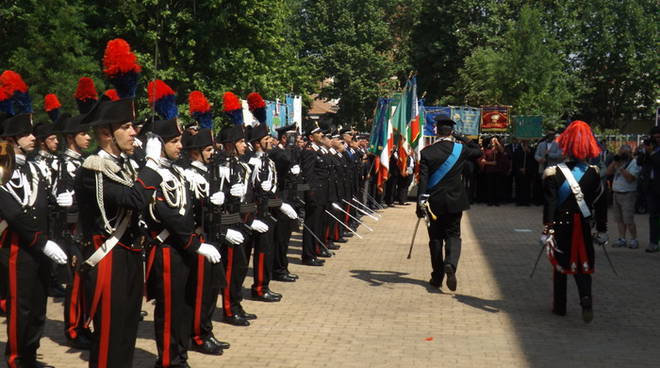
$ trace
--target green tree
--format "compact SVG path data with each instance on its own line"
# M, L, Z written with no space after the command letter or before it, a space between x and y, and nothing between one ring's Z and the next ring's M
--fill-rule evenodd
M40 1L30 0L12 1L0 11L0 37L3 41L3 50L0 54L0 64L3 69L11 69L20 73L29 86L35 112L38 120L47 119L46 115L42 112L44 95L48 93L56 93L65 111L75 111L74 94L78 78L84 75L98 77L99 64L89 53L89 45L84 17L84 9L74 1L58 0Z
M459 71L461 92L465 95L467 103L474 105L494 103L512 105L518 114L543 114L557 119L573 111L576 98L570 86L576 83L566 69L564 63L564 58L558 48L558 43L542 25L542 10L526 5L521 8L519 20L510 23L509 28L502 37L498 47L478 47L465 61L465 67Z

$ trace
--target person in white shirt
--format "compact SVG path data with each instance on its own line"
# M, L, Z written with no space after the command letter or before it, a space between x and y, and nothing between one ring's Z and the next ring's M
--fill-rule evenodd
M613 207L614 217L617 223L619 234L619 238L613 247L623 247L627 246L632 249L638 248L637 233L636 226L634 221L635 205L637 193L638 179L641 170L632 154L632 149L630 145L624 144L619 149L618 153L608 167L606 174L614 177L612 185L613 197ZM626 242L626 235L627 231L630 235L631 239Z

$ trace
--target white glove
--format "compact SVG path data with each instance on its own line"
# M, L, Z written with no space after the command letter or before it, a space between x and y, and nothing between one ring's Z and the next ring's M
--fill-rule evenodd
M298 217L297 213L296 212L291 205L287 204L288 203L283 203L280 208L280 209L284 215L285 215L291 219L297 219Z
M147 160L152 160L156 162L159 162L161 156L162 150L162 141L157 136L152 135L151 134L147 140L145 150Z
M219 166L218 169L218 173L220 178L229 180L230 175L230 171L229 167L223 166Z
M219 263L221 260L221 256L216 247L210 244L206 243L202 243L199 248L198 247L197 253L204 256L210 263L215 264Z
M603 245L607 244L609 240L609 237L607 233L597 233L597 234L594 239L594 240L597 244L602 246Z
M262 161L260 158L256 157L253 157L249 159L248 164L255 167L257 169L259 169L261 166Z
M235 230L229 229L228 228L225 238L228 242L234 245L236 245L240 244L244 242L244 238L241 232Z
M65 191L56 196L56 201L59 207L71 207L73 203L73 196L72 192L68 191Z
M209 197L211 203L217 206L222 206L220 205L224 204L225 199L225 195L224 193L219 191L220 192L216 192Z
M272 188L272 182L271 180L268 180L261 182L261 187L265 192L269 192Z
M241 197L245 195L246 191L246 186L243 184L234 184L230 189L230 194L235 197Z
M257 232L262 233L263 233L267 232L269 228L268 225L259 220L255 219L250 225L250 229Z
M52 241L48 240L45 245L43 251L46 256L58 264L66 264L68 258L66 254L59 245Z
M542 234L539 240L542 246L546 246L560 253L563 253L557 249L556 250L556 245L554 235L552 234Z
M290 172L295 175L301 174L300 173L301 170L299 165L295 165L291 167Z

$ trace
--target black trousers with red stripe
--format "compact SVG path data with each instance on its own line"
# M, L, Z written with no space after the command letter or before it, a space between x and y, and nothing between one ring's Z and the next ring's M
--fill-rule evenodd
M26 250L19 246L17 236L13 234L16 238L9 247L0 249L0 263L7 282L7 297L6 301L7 315L7 333L8 339L5 352L8 367L12 368L25 367L32 367L36 360L36 354L42 334L46 316L47 294L50 272L50 262L41 252L35 249Z
M325 221L326 215L323 210L325 206L321 203L307 201L305 208L305 224L308 229L304 229L303 232L303 247L302 258L303 260L316 258L316 255L319 247L318 242L312 234L310 234L309 229L311 230L318 239L323 240L325 225Z
M84 291L82 275L72 267L68 267L68 271L70 275L69 282L67 286L64 304L64 320L65 336L69 339L76 339L81 335L91 336L91 331L85 325L89 317L89 309L86 302ZM82 263L84 260L78 245L73 242L67 245L67 252L69 259L69 265L71 265L74 258L78 264Z
M273 267L272 275L284 275L288 274L288 257L287 257L290 239L291 237L293 228L296 222L285 215L280 211L275 211L274 215L276 215L277 221L274 231Z
M223 308L223 315L230 317L239 312L243 298L242 295L242 286L247 274L248 264L245 247L245 244L234 246L223 246L221 250L223 263L225 270L225 278L228 285L222 290ZM246 242L250 239L246 236L245 238Z
M192 276L194 279L194 298L193 313L192 336L193 343L200 345L206 340L213 336L212 318L216 308L217 299L221 288L226 287L225 274L225 270L222 263L214 264L209 263L203 255L197 255L192 270Z
M89 363L90 368L124 368L133 366L133 358L142 302L144 288L143 261L141 252L125 248L118 245L91 270L85 274L85 294L93 321L93 343ZM95 245L99 246L105 239L97 236L94 240ZM88 249L86 257L90 255L94 249Z
M176 249L166 244L162 244L151 251L154 252L153 261L148 277L147 284L148 297L155 300L154 319L155 335L158 353L158 359L155 367L187 367L187 352L189 348L193 316L193 294L195 279L191 275L191 267L197 259L197 255L192 255Z
M276 223L270 219L262 219L262 221L268 225L269 230L263 233L253 232L250 243L246 247L246 258L252 254L253 262L253 283L251 288L261 297L268 288L272 276L274 240L275 228Z

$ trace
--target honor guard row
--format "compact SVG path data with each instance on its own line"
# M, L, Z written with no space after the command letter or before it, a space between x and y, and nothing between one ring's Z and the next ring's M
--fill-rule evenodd
M64 333L71 347L90 350L89 367L132 367L143 296L154 301L154 334L158 350L155 367L187 367L188 349L218 356L231 346L215 338L212 322L219 294L225 323L247 327L257 316L244 310L242 288L251 258L253 266L252 300L277 303L283 296L271 289L271 281L295 282L299 277L290 272L287 255L292 232L301 229L303 236L302 264L321 267L328 256L357 231L361 216L374 214L362 201L366 154L364 142L360 147L351 129L335 129L307 121L304 125L304 145L297 125L279 127L274 138L266 124L265 102L257 92L248 95L249 108L260 123L247 126L243 122L240 98L228 91L223 98L224 114L231 122L214 136L211 103L197 90L189 95L190 112L196 123L182 129L178 115L175 90L159 79L146 85L152 116L144 121L136 118L135 96L141 70L136 57L123 39L109 41L103 58L105 76L114 87L99 97L91 78L81 77L75 95L78 114L60 113L61 105L55 94L45 97L44 109L53 122L34 123L28 88L19 74L6 70L0 77L0 160L1 304L7 316L6 359L9 367L47 367L35 359L43 330L49 289L64 284ZM97 149L86 155L93 138Z

